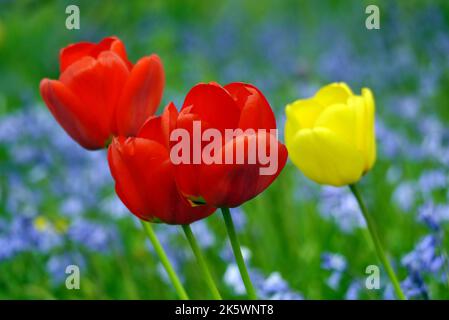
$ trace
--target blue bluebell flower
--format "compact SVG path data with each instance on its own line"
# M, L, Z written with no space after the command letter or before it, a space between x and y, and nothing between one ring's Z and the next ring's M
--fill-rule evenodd
M237 265L235 264L229 264L227 268L223 277L223 282L231 288L232 288L233 292L238 295L242 295L246 293L246 290L243 282Z
M441 244L441 240L435 235L431 234L426 236L421 239L415 247L413 251L409 253L402 258L401 262L408 270L418 272L425 273L438 274L442 269L444 265L445 261L444 257L439 251L439 247Z
M408 299L419 298L426 299L426 301L429 297L428 289L420 273L418 272L411 272L405 280L401 282L401 287L405 294Z
M69 227L67 234L70 240L91 250L101 252L106 252L110 249L117 245L118 237L116 230L109 226L89 221L85 219L79 218L73 221Z
M237 232L244 230L245 227L247 223L247 218L245 212L239 207L235 207L237 208L231 208L230 210L233 220L235 227Z
M436 204L431 200L426 202L418 208L418 220L424 223L432 230L437 231L441 229L441 224L449 221L449 204Z
M396 165L393 165L389 167L387 173L387 179L390 184L394 184L398 183L401 179L403 175L403 173L402 168Z
M260 299L283 300L302 300L303 296L299 293L291 289L287 283L278 272L273 272L268 277L264 277L260 271L250 268L249 269L250 277ZM230 287L236 295L243 295L247 293L239 271L238 266L234 263L229 264L223 277L224 283Z
M358 205L354 197L347 188L339 188L327 186L322 187L318 209L320 213L324 218L333 220L339 226L342 231L347 233L351 232L356 228L365 227L366 225L365 221L361 213Z
M424 171L419 178L419 184L420 188L423 193L428 194L437 189L443 189L447 188L448 184L448 175L445 171L440 169L435 169L437 170L432 170Z
M362 288L360 281L356 280L355 280L351 282L345 294L345 299L348 300L355 300L359 299L360 292Z
M416 196L417 192L416 183L409 181L402 181L396 188L393 193L392 197L393 201L397 204L399 208L405 212L409 211L415 206L416 202Z
M346 270L347 266L347 262L345 257L340 254L326 252L321 255L321 267L326 270L330 270L334 271L343 272Z
M191 224L192 231L197 239L197 240L201 245L202 248L207 248L212 247L215 243L216 240L214 235L209 228L205 220L201 220Z
M124 217L128 217L130 214L129 210L126 207L120 199L115 195L104 198L100 201L99 206L100 210L115 219L119 219Z
M347 269L347 261L345 257L340 254L326 252L321 255L321 267L325 270L332 271L331 275L327 278L326 282L329 287L335 290L339 288L342 277L344 273Z
M279 272L273 272L266 278L263 281L258 289L258 293L261 299L282 300L302 300L304 296L294 291L290 288L288 283L282 277Z
M68 198L62 200L62 202L60 206L60 212L65 215L70 216L78 216L83 213L85 209L82 201L78 198L73 196L69 196Z

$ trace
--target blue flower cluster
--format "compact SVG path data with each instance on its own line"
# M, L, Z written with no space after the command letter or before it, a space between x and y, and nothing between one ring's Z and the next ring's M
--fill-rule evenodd
M251 266L251 251L245 247L241 248L243 257L248 268L249 275L259 298L261 299L282 300L300 300L304 299L302 294L291 288L287 281L282 276L279 272L272 272L267 276L261 271L256 268ZM238 266L235 262L231 247L229 242L225 242L221 252L222 259L228 264L223 279L224 283L233 290L236 295L244 295L247 293L239 271Z
M347 261L345 257L339 254L326 252L322 254L321 259L322 260L321 267L325 270L333 271L330 276L326 281L329 287L335 290L339 288L342 277L347 270Z
M58 261L69 261L73 257L79 257L82 253L75 251L84 246L89 251L106 253L110 251L111 246L118 246L118 233L112 224L100 223L87 216L94 211L105 215L109 214L113 218L121 217L126 210L119 200L111 193L113 184L105 160L105 152L86 152L68 137L45 108L39 105L28 107L0 119L0 149L4 154L1 160L2 174L0 182L1 211L5 212L0 219L0 261L11 259L16 255L23 252L40 252L49 257L47 263L49 274L64 274L65 267L57 271ZM77 244L73 252L67 249L63 259L56 254L58 248L71 248L72 243ZM81 261L82 257L73 260Z

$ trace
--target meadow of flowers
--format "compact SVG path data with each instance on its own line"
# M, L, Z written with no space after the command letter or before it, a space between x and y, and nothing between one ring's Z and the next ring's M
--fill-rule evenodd
M155 51L165 63L165 89L157 115L170 100L180 107L187 92L197 83L215 81L221 83L240 81L254 84L263 92L275 113L280 139L284 140L285 106L296 99L309 97L326 84L341 81L348 83L356 93L366 86L374 92L376 104L377 161L359 184L359 189L375 221L389 260L398 277L403 292L408 299L449 299L448 223L449 219L449 7L444 1L374 1L381 10L381 30L365 29L365 8L372 1L225 1L219 2L187 1L79 2L81 13L81 30L66 30L65 23L67 1L24 1L0 1L0 299L174 299L178 296L153 246L146 237L138 218L131 214L116 195L107 160L107 150L86 151L66 134L47 109L39 93L39 82L43 77L58 78L58 50L68 44L86 40L95 42L114 34L124 42L132 62ZM349 188L320 185L308 179L289 160L280 175L262 194L231 211L244 259L258 298L266 299L397 299L394 289L382 265L378 260L357 202ZM221 294L225 298L246 298L246 293L221 216L219 212L190 224ZM169 259L190 297L196 299L213 298L180 226L154 224L155 231ZM71 264L79 265L81 272L80 290L67 290L65 267ZM381 267L380 289L367 291L365 269L369 264Z

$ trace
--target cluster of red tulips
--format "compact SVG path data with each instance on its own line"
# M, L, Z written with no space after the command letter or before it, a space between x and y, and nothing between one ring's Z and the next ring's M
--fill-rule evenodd
M216 152L220 153L230 149L248 148L249 139L265 139L258 129L276 129L276 122L272 109L263 94L253 85L237 82L222 86L216 83L198 84L188 92L179 112L172 102L166 106L160 116L154 116L163 96L165 78L162 62L157 55L144 56L134 65L128 60L124 44L117 37L108 37L98 43L82 42L67 46L60 51L60 80L42 79L40 86L40 92L47 106L57 121L71 137L83 147L89 150L108 148L108 162L115 184L116 193L130 211L144 222L144 226L155 246L181 298L188 298L148 222L158 222L183 225L184 230L215 297L220 297L188 224L211 215L218 208L222 209L233 247L249 296L256 297L243 261L230 214L228 208L238 206L260 194L273 182L285 165L287 158L287 148L276 139L276 169L272 175L261 175L259 170L267 164L258 161L251 163L246 159L237 163L172 163L170 153L173 143L170 138L171 132L180 127L192 133L194 121L200 121L202 130L213 128L224 134L225 129L255 129L252 136L235 136L229 141L223 141Z

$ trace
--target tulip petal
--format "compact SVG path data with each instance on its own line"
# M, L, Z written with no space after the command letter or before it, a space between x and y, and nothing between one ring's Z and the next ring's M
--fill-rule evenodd
M335 186L341 186L353 183L359 180L363 172L364 161L363 156L355 147L342 140L338 136L328 129L324 128L317 128L313 129L304 129L299 131L287 146L291 160L307 177L321 184L327 184Z
M285 132L286 141L291 137L295 135L298 130L308 128L312 128L314 125L316 120L324 108L322 105L312 98L312 99L297 100L292 103L287 105L285 110L286 112L286 119L287 117Z
M138 183L135 176L133 176L133 172L125 160L127 160L124 154L124 144L128 142L122 137L118 138L114 138L108 149L108 161L111 174L115 181L115 185L116 193L125 205L130 211L141 219L146 220L151 220L153 217L149 214L150 210L147 206L145 199L145 192Z
M101 52L110 50L114 52L120 56L129 68L133 65L128 61L125 47L119 39L115 37L107 37L97 44L90 42L81 42L72 44L60 50L60 70L62 74L67 68L69 66L75 62L86 56L97 58Z
M90 55L89 53L96 44L89 42L78 42L80 43L72 44L60 50L60 71L61 73L65 71L67 67L84 57Z
M235 159L236 150L240 150L244 151L245 158L243 164L237 164L234 158L233 164L228 164L224 163L220 164L213 163L208 165L204 164L198 172L200 184L200 194L204 198L206 203L218 207L235 207L255 197L266 189L276 178L282 170L287 160L287 151L284 145L278 142L274 136L271 136L263 131L261 131L256 134L241 135L229 142L221 149L223 160L228 152L233 152ZM276 143L276 155L271 155L274 157L272 165L273 173L266 175L262 175L260 169L268 166L262 164L255 153L253 161L249 160L249 153L251 143L256 147L260 141L266 138L266 154L270 155L269 152L270 143Z
M229 93L217 83L211 83L209 84L199 84L192 88L187 95L177 121L177 129L183 129L187 131L191 140L189 144L190 148L190 163L183 163L175 165L175 174L178 187L184 196L190 199L195 199L200 197L200 187L198 177L198 173L201 168L201 149L208 143L202 142L196 151L193 146L197 138L201 139L202 134L206 129L213 128L219 130L225 137L225 129L232 129L237 128L241 111ZM201 136L197 137L193 127L195 120L200 123L201 129L199 133ZM200 157L198 163L194 163L194 154Z
M71 92L62 82L55 80L43 79L40 84L40 92L43 99L49 109L57 121L72 138L85 148L91 150L103 148L110 133L97 130L95 120L90 114L85 112L85 109L78 97Z
M348 98L353 95L352 91L346 83L341 82L339 83L333 83L323 87L315 94L314 98L318 102L324 106L328 106L334 104L341 103L345 104Z
M156 54L143 58L138 61L133 68L130 74L122 93L118 107L116 117L118 133L125 136L135 136L145 121L155 113L161 101L165 82L165 76L161 60Z
M128 76L129 72L126 66L119 56L110 51L101 52L97 59L88 56L81 59L70 65L60 77L61 82L65 84L78 97L82 104L85 113L89 113L92 118L96 119L97 131L112 133L116 131L114 117L115 111L120 94Z
M366 128L366 136L365 134L366 142L366 146L367 160L365 168L365 172L371 169L375 162L376 158L376 149L375 126L375 103L373 95L370 89L366 88L362 88L362 97L364 98L365 104L364 104L366 112L366 120L365 124Z
M195 86L190 90L185 99L181 112L186 108L191 107L190 112L199 115L200 120L203 122L208 123L208 126L215 128L221 131L237 128L240 116L240 110L236 103L228 92L223 88L217 84L206 84L202 83Z
M361 128L360 111L364 111L357 105L335 104L326 108L320 115L316 121L314 128L322 127L328 129L338 136L343 141L362 151L357 140L359 138L363 137L364 133L359 131L364 130L366 128Z
M271 129L276 129L276 122L274 114L268 102L264 96L255 86L244 83L235 82L225 85L224 87L231 95L236 102L241 111L239 123L239 128L245 130L249 128L255 129L259 129L263 128L268 130Z
M152 221L156 219L169 224L187 224L210 215L215 209L207 206L191 207L187 200L180 195L173 176L173 167L169 160L167 149L159 143L141 138L132 138L124 139L115 139L109 148L108 159L112 174L116 182L117 193L121 199L131 212L143 220Z
M143 138L156 141L163 145L169 150L170 144L170 134L172 130L176 127L178 115L178 112L174 104L171 101L165 108L161 116L157 116L152 117L146 121L140 130L137 136Z

